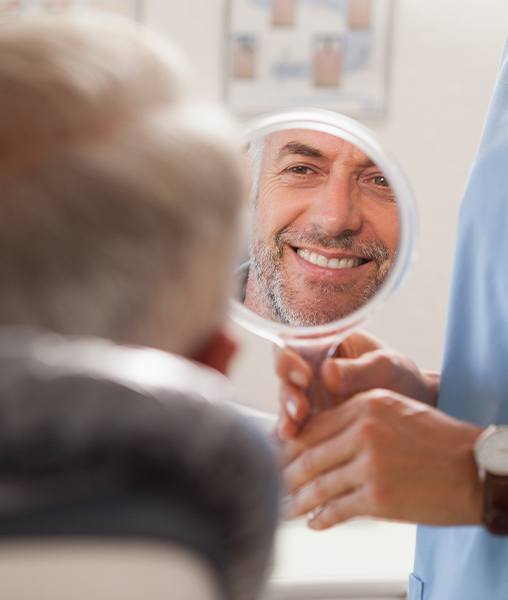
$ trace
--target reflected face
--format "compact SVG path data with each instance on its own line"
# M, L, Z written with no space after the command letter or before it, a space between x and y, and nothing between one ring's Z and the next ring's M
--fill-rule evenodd
M394 195L383 173L363 152L345 140L320 132L293 129L272 134L252 146L253 162L253 229L251 241L251 258L244 304L262 316L288 324L309 326L323 324L350 314L373 296L386 278L395 257L399 240L399 217Z

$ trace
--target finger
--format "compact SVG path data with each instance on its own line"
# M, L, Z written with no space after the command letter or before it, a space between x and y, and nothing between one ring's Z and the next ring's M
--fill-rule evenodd
M359 450L358 445L359 440L355 427L349 427L341 434L334 436L315 446L308 448L283 469L283 481L286 492L293 493L319 476L352 460Z
M353 462L332 470L318 477L302 488L295 494L291 496L287 502L285 509L285 516L288 518L296 518L324 505L331 500L356 488L361 482L360 474L356 464Z
M287 348L276 349L275 353L276 367L276 371L281 380L292 384L297 387L305 389L310 384L312 377L312 371L310 365L300 356L294 351Z
M302 390L286 384L282 384L280 395L280 414L277 426L277 433L280 440L285 441L289 440L297 436L303 423L307 417L310 411L310 406L308 400Z
M321 370L322 379L327 389L335 395L341 397L349 397L355 394L375 388L384 388L393 378L393 368L385 350L379 350L367 353L355 359L342 358L334 359L327 359L323 364Z
M343 522L355 517L368 515L368 510L365 489L361 487L350 491L329 501L317 512L315 516L308 521L308 526L313 529L318 530L322 530Z
M285 442L297 436L300 428L298 424L293 421L285 415L280 418L280 419L277 425L277 436L280 441ZM283 453L281 456L283 462Z
M363 331L357 331L346 338L340 345L338 351L335 356L349 358L356 358L366 353L387 348L383 342L374 336Z
M357 418L359 413L359 409L358 405L361 401L361 397L356 397L345 402L339 406L322 412L309 418L301 430L300 434L294 439L285 444L283 451L283 464L286 465L294 460L306 449L319 443L324 441L352 424Z
M310 413L310 404L308 399L302 389L291 385L283 383L281 386L280 396L280 400L282 416L287 420L290 420L297 424L298 430Z

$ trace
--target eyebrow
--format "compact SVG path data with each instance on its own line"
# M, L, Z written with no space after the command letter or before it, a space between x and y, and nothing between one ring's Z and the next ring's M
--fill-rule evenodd
M288 155L292 155L294 154L308 157L319 158L324 158L323 153L318 149L306 144L299 142L289 142L280 149L278 154L277 159L278 160Z
M319 149L304 143L298 142L289 142L280 149L277 157L277 161L289 155L297 155L315 158L327 158ZM374 161L367 156L358 165L359 168L368 168L377 165Z

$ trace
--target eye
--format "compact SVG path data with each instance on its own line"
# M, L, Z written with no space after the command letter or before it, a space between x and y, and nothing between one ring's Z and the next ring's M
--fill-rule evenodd
M394 201L394 194L389 182L382 172L377 170L369 172L363 173L360 178L359 183L365 192L372 194L381 199L390 201Z
M390 184L388 180L382 172L376 171L375 172L365 173L361 175L360 179L360 183L374 191L385 194L391 193L391 189Z
M388 188L390 187L387 178L382 175L374 175L370 180L374 185Z
M309 175L317 172L312 168L306 165L295 165L285 169L285 172L288 173L298 175Z
M312 188L321 184L326 175L320 167L312 164L296 162L292 162L281 168L278 176L281 182L285 185L300 189L307 188Z

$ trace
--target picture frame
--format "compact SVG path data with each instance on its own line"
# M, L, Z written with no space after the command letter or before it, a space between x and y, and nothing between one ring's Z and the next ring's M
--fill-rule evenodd
M71 12L78 9L85 9L96 10L119 14L123 15L136 20L141 20L143 11L143 0L0 0L0 17L5 17L32 14L63 14Z
M225 26L223 101L236 115L246 117L288 108L312 106L333 110L358 118L379 118L386 114L389 72L389 55L393 15L393 0L228 0L226 7Z

